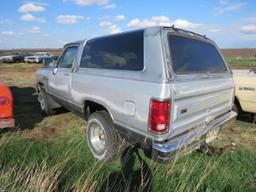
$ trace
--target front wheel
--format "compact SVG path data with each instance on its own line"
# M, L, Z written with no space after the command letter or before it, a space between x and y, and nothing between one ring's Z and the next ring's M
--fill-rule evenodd
M96 159L105 161L107 162L112 161L118 158L126 147L126 141L122 140L117 131L114 127L112 120L109 114L105 111L101 111L91 114L88 120L87 127L87 140L89 147L90 150Z
M42 114L49 116L55 115L56 111L51 107L50 100L49 96L41 86L38 92L38 99L40 106L40 107Z

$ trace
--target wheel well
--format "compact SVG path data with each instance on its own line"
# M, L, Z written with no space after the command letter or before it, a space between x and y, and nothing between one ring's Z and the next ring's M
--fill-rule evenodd
M234 103L237 107L240 112L242 111L242 109L239 101L237 97L235 97Z
M44 85L44 84L40 82L38 82L38 86L42 87L43 89Z
M106 107L96 102L90 101L88 101L88 100L84 102L84 110L85 118L87 121L90 115L91 114L97 111L103 111L103 110L110 114L108 110L107 111Z
M35 88L36 92L39 93L41 89L44 89L44 84L40 82L38 82Z

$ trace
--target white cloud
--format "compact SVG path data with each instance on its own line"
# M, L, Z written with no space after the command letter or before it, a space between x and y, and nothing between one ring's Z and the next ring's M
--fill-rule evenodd
M116 25L114 25L114 24L110 26L107 30L110 34L120 33L121 32L121 28Z
M32 27L32 29L28 32L35 33L40 33L41 31L40 27L34 26L36 27Z
M156 16L154 17L153 17L149 19L144 19L142 20L137 18L130 21L127 25L128 27L133 28L141 28L153 26L165 25L170 26L171 24L172 26L171 21L168 17L164 16Z
M1 31L0 34L3 35L9 35L9 36L17 34L13 31Z
M202 24L197 23L193 23L189 21L182 19L178 19L173 22L173 23L176 27L180 28L191 29L199 28L203 26Z
M95 5L102 6L103 9L114 9L118 6L114 3L110 3L109 0L74 0L77 5L84 6L88 6Z
M9 24L13 22L12 20L6 19L0 19L0 24Z
M256 23L256 17L247 17L249 18L245 18L244 21L249 22Z
M86 18L82 16L72 15L61 15L57 16L55 20L56 20L57 23L64 24L74 24L80 21L81 20L88 19L90 18Z
M228 12L235 12L241 10L245 4L246 3L239 3L241 2L235 3L230 3L229 1L225 0L220 0L219 2L219 6L215 8L214 7L213 14L214 16L218 16Z
M173 25L177 28L178 28L195 31L195 32L200 33L204 33L204 34L208 32L211 33L218 33L222 31L220 28L209 24L205 24L192 22L185 19L181 19L171 20L169 17L165 16L156 16L151 18L145 19L141 19L137 18L129 21L127 25L127 27L132 28L142 28L154 26L173 26Z
M226 0L219 0L219 4L223 5L227 5L228 3L228 1Z
M99 23L99 26L104 27L108 27L114 24L111 23L113 22L107 21L103 21Z
M243 33L256 33L256 25L243 25L245 26L241 26L240 29Z
M46 21L46 19L42 18L37 18L32 15L33 14L27 13L23 15L22 15L20 19L24 21L37 22L45 23Z
M123 15L117 15L116 17L115 15L115 20L119 20L118 21L126 19L125 18L125 16Z
M201 27L204 25L197 23L193 23L187 20L182 19L178 19L173 21L168 17L164 16L156 16L148 19L144 19L142 20L137 18L130 21L127 25L128 27L133 28L141 28L153 26L170 26L174 25L179 28L192 29L199 27Z
M114 9L118 6L117 5L113 3L110 3L105 5L104 4L103 9Z
M76 4L83 6L87 6L96 4L99 5L104 5L108 4L108 0L75 0Z
M107 27L106 31L110 33L111 34L113 34L121 32L121 28L109 21L103 21L99 23L99 26L103 27Z
M44 5L36 3L26 3L24 4L20 7L19 7L18 11L22 13L37 12L41 12L46 10L44 6Z
M219 28L208 28L207 31L211 33L217 33L223 31Z
M109 15L105 15L105 16L98 17L99 20L103 20L110 19L113 17Z
M113 20L120 21L126 19L125 15L123 15L119 14L121 15L110 16L112 15L107 15L99 17L97 18L100 20Z

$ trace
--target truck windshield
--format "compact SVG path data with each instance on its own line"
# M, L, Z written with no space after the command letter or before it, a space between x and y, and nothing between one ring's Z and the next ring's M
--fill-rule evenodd
M214 45L207 42L183 36L169 34L168 37L169 46L171 54L173 69L176 74L185 74L208 73L220 73L227 72L227 68L222 58L217 50Z

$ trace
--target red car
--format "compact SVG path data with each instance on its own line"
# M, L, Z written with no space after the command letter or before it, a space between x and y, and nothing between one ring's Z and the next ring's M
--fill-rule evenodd
M7 86L0 81L0 129L7 128L9 128L14 127L15 123L15 121L13 118L13 99L12 94L8 86Z

